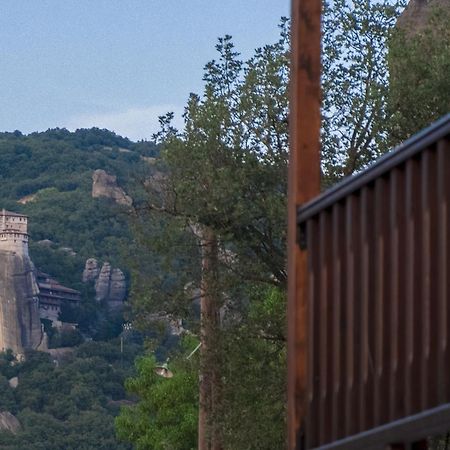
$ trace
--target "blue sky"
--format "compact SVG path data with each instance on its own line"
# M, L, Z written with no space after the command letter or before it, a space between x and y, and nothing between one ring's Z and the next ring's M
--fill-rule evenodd
M279 19L290 13L290 0L2 0L0 7L0 131L11 131L18 129L26 133L56 127L78 128L96 126L108 128L134 139L149 138L157 128L157 117L170 109L180 114L190 92L201 92L203 66L216 56L214 46L219 36L232 35L238 51L247 59L255 48L277 40Z

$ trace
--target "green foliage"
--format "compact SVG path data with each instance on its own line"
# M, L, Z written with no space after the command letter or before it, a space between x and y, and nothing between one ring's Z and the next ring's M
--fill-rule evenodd
M27 136L20 133L0 133L0 152L2 159L0 170L0 206L29 215L30 254L37 267L53 276L63 283L75 287L79 283L85 259L91 257L108 260L115 266L125 267L122 250L127 247L131 239L128 228L126 211L107 199L95 199L91 198L92 174L95 169L102 169L117 176L119 185L129 192L134 189L129 176L151 171L151 166L140 158L144 156L157 156L159 150L154 143L142 141L136 144L109 131L94 128L87 130L78 130L72 133L64 129L49 130L43 133L33 133ZM17 203L23 196L31 196L26 204Z
M252 279L279 284L286 283L285 258L285 239L286 179L288 154L287 125L288 48L289 38L287 23L282 21L279 41L256 51L254 56L246 62L241 61L229 35L220 39L217 47L219 58L207 64L204 76L206 83L203 96L191 95L186 108L184 130L178 134L170 125L171 115L161 118L163 148L162 155L169 174L166 184L166 195L161 201L165 210L178 217L181 225L192 224L209 227L220 236L223 247L234 255L232 271L243 279Z
M235 450L260 450L283 449L286 445L285 431L286 427L286 351L285 344L286 300L284 292L275 287L267 288L257 288L251 293L249 308L242 321L227 329L223 332L222 365L223 380L222 405L218 413L222 431L224 449Z
M366 166L386 150L387 123L389 119L387 108L387 98L389 90L387 55L387 42L401 10L404 4L403 0L393 2L386 0L348 2L344 0L330 0L325 3L323 21L323 69L322 82L323 94L322 117L322 154L323 182L325 186L332 184L343 176L351 174Z
M450 111L450 84L448 80L450 68L450 10L442 8L436 8L428 13L427 22L422 29L408 29L406 23L404 27L397 29L390 42L389 49L390 75L390 91L389 104L392 115L389 125L391 145L397 145L409 137Z
M59 332L53 334L51 338L49 338L49 348L70 347L74 347L78 345L83 342L83 338L80 332L76 329L72 330L68 329L69 330L62 330Z
M279 42L257 50L252 58L245 62L241 61L229 35L218 41L218 60L210 62L205 69L205 88L202 96L191 95L186 108L184 128L180 133L171 126L171 114L161 118L162 165L166 175L163 192L149 191L136 219L136 229L145 248L158 255L151 261L166 270L155 270L155 274L166 273L141 284L141 278L133 278L133 313L142 327L148 325L147 318L159 311L179 312L175 304L184 298L185 304L197 296L196 290L200 277L200 256L199 231L201 227L211 229L221 243L216 291L220 302L233 304L236 316L242 318L242 322L235 323L232 318L225 318L228 325L225 330L214 329L213 344L202 361L203 373L222 370L219 384L218 407L210 425L223 437L224 448L284 448L284 372L283 293L286 283L285 253L286 237L286 206L288 143L287 106L289 34L288 23L283 19ZM177 432L170 427L162 434L154 434L153 427L165 409L152 413L160 402L167 407L163 400L177 395L175 390L169 393L155 391L150 399L142 400L131 417L127 411L118 421L119 430L141 448L149 448L164 439L175 439L169 445L154 448L190 448L195 446L195 438L189 447L182 447ZM140 383L129 385L143 396L143 386L148 383L147 392L159 386L169 389L168 380L155 380L154 363L149 359L142 368ZM146 224L164 223L160 233L154 233L146 240ZM268 373L263 373L258 363L244 375L239 373L244 365L259 360L263 363ZM253 402L266 409L255 422ZM248 442L248 430L262 438L255 438L255 444ZM182 384L173 386L184 396L186 386ZM275 393L264 398L268 391ZM161 237L155 246L157 234Z
M197 372L187 363L180 358L171 364L170 368L173 372L173 378L164 378L156 375L154 371L157 365L155 359L149 355L136 360L137 376L126 381L127 391L139 397L139 402L134 406L122 408L121 413L116 420L116 428L118 437L122 440L132 442L137 450L188 450L195 449L197 445L197 428L198 418L197 403L198 389Z
M52 450L83 449L126 450L131 448L128 444L117 442L114 432L114 417L118 412L118 407L114 402L125 400L124 379L133 374L132 362L141 348L125 341L125 352L121 355L119 342L101 343L89 342L81 345L65 357L65 361L55 365L47 353L29 352L24 362L15 362L9 354L0 354L0 407L15 414L23 427L16 436L6 432L0 432L0 448L10 450ZM17 388L12 389L7 382L7 377L18 376L19 382Z
M4 375L0 375L0 411L8 411L14 414L16 411L16 405L14 395L12 390L9 385L8 380Z

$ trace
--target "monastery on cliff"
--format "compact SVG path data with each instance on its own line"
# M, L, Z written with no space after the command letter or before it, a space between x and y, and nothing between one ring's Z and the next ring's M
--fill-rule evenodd
M55 324L58 320L58 316L64 303L75 305L80 301L80 292L76 290L65 287L55 280L49 275L39 271L35 271L35 277L39 291L38 295L39 303L39 312L40 318L49 319ZM0 219L0 250L12 252L28 258L28 242L29 238L28 231L28 217L25 215L9 211L2 209Z

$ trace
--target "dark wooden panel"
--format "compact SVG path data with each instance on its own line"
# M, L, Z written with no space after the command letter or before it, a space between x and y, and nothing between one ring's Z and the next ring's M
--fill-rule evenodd
M389 409L388 420L393 421L404 415L406 398L404 391L407 384L406 377L409 375L406 370L407 362L406 341L407 323L408 301L405 285L408 267L405 257L407 235L406 230L406 205L405 166L394 169L390 174L389 181L389 220L386 225L388 259L385 264L386 280L386 291L387 295L384 300L387 313L383 319L389 323L389 333L385 340L386 351L389 355L389 381L386 387L389 392Z
M345 343L346 315L345 311L346 281L345 275L346 271L346 259L344 256L344 250L346 246L346 239L344 215L343 207L341 203L337 203L333 205L332 214L332 257L333 263L332 267L333 283L333 324L332 343L333 357L333 384L332 407L332 440L336 440L344 435L344 414L342 414L342 406L344 403L344 387L346 382L345 373L346 362Z
M422 309L422 348L421 373L422 392L420 409L424 410L438 405L438 388L436 375L438 368L438 335L437 331L438 319L438 288L437 277L438 273L437 258L438 251L437 228L437 186L436 147L423 151L421 159L421 206L422 228L422 268L420 276L422 280L421 305Z
M366 186L361 190L360 201L360 285L359 293L360 311L360 348L359 361L360 371L358 383L359 395L359 403L358 407L359 411L359 430L366 430L373 425L373 409L374 391L373 387L374 373L374 314L375 310L374 303L374 279L373 275L374 267L374 195L372 186Z
M389 252L390 247L389 236L389 204L386 192L386 182L384 178L378 178L375 183L375 255L374 274L375 286L374 290L375 296L375 314L374 318L375 330L375 357L374 398L374 422L375 426L385 423L389 418L389 399L392 386L389 382L390 370L390 353L391 349L390 330L389 326L391 317L390 302L386 301L390 296L389 283L391 274L388 262L391 256Z
M349 435L357 432L359 428L358 419L358 401L359 395L357 387L360 369L358 358L360 351L360 303L358 298L360 282L359 260L360 250L360 229L359 218L360 200L359 196L353 195L346 198L345 211L346 246L345 250L346 264L346 322L346 371L345 375L346 379L345 396L345 434Z
M319 303L320 282L319 235L319 231L318 220L312 219L307 224L308 247L311 251L308 252L308 283L309 287L308 300L308 311L309 315L308 320L309 325L308 354L307 374L308 382L308 395L307 399L308 407L308 412L306 424L307 428L306 441L307 448L317 446L319 441L319 411L318 404L320 392L320 341L319 316L320 312Z
M320 275L318 299L320 300L319 305L320 363L319 382L320 386L318 419L319 423L319 444L327 443L331 437L331 407L332 381L333 372L332 363L332 355L334 348L332 337L333 304L331 300L331 296L333 289L333 281L331 269L331 220L329 212L326 210L319 215L319 259Z
M450 421L450 331L450 148L448 139L442 139L439 143L427 146L386 173L307 220L309 340L308 355L308 413L306 423L306 448L379 449L400 441L407 443L420 442L431 433L448 431Z
M438 245L436 257L437 259L437 294L438 304L437 309L438 319L436 323L438 339L438 365L437 372L438 402L443 403L450 400L450 391L449 387L450 381L450 348L449 343L450 309L449 301L450 291L450 179L450 147L449 142L445 140L440 140L437 146L437 156L436 160L437 168L437 222L435 232L437 236Z
M418 159L409 159L406 164L406 207L407 211L406 224L406 238L405 261L406 265L405 308L405 357L403 370L405 377L404 391L405 405L404 415L410 415L419 411L422 391L420 364L422 357L422 339L421 302L422 280L420 276L422 257L422 235L421 231L422 223L420 212L420 168Z

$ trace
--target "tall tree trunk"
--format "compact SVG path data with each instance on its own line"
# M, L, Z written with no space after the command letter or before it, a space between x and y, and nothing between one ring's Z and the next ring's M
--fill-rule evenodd
M218 345L219 326L220 290L218 286L218 244L216 235L212 230L203 226L200 231L200 239L202 251L201 307L201 362L199 396L199 415L198 450L221 450L222 448L217 419L217 414L220 403L220 377L218 360L220 356Z

